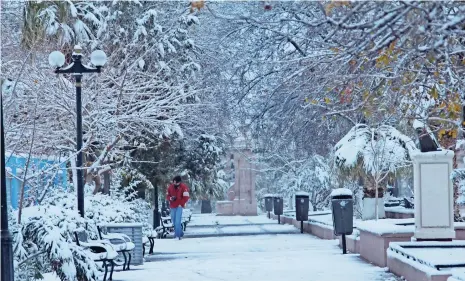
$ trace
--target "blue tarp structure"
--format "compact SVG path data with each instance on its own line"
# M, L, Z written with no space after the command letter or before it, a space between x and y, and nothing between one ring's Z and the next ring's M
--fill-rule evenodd
M53 175L54 175L52 188L66 188L67 184L67 174L66 163L62 163L58 158L56 160L52 159L45 159L35 156L31 156L28 169L28 174L38 174L42 171L48 171L40 176L40 183L35 179L33 180L34 184L38 184L45 187ZM16 155L7 153L5 161L6 161L7 179L7 195L12 208L17 209L19 204L20 192L23 177L24 177L23 173L26 169L25 165L28 159L28 156ZM31 198L27 198L27 192L30 188L26 182L25 189L25 201L32 200Z

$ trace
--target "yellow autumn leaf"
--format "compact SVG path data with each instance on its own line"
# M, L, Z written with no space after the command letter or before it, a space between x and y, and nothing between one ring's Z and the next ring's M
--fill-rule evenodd
M331 102L331 100L327 97L325 97L324 100L326 104L332 103Z
M451 108L452 111L458 113L461 111L461 105L458 103L452 103Z
M372 115L371 112L372 111L370 111L367 109L363 111L364 116L366 117L370 117Z
M204 5L204 0L195 0L197 1L192 1L191 3L191 7L190 9L191 13L193 12L196 7L200 12L201 8L204 8L205 4Z
M306 103L308 103L309 99L307 98L305 98L304 101Z
M431 97L435 98L433 99L438 99L439 95L438 91L437 91L436 87L433 87L430 92Z
M369 91L367 90L363 92L363 98L366 99L369 95Z
M389 58L387 54L384 54L380 56L376 59L376 63L378 67L380 67L385 66L389 64Z
M319 102L316 100L312 100L311 103L313 104L317 104Z
M325 12L328 16L330 14L332 10L335 6L334 3L329 3L325 8Z
M427 55L427 59L430 63L434 63L436 59L433 53L431 53Z

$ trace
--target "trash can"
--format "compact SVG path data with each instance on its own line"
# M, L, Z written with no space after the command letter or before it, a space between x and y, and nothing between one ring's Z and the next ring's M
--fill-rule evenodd
M332 208L332 213L334 232L335 235L342 235L343 253L346 254L346 242L345 235L349 235L353 233L353 198L352 191L343 187L338 189L334 189L331 194Z
M295 196L296 216L296 220L299 221L308 221L309 201L309 194L305 192L297 192Z
M275 195L274 198L274 214L278 216L278 222L280 225L280 215L283 215L283 197L280 195Z
M108 233L119 233L126 234L131 240L135 244L135 248L132 250L131 255L132 255L130 265L142 265L144 261L143 252L143 235L142 231L143 223L109 223L105 225Z
M309 194L305 192L297 192L295 196L296 216L296 220L301 222L301 233L303 233L303 223L304 221L308 221L309 201Z
M266 194L264 195L265 201L265 209L268 213L268 218L270 218L270 213L273 209L273 199L274 195L272 194Z

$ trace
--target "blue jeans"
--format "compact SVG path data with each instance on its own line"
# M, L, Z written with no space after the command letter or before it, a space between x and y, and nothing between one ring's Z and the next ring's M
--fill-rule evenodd
M181 224L182 220L182 215L183 209L182 207L178 207L176 208L171 208L171 212L170 213L172 222L174 227L175 233L174 237L177 238L183 237L184 234L182 228Z

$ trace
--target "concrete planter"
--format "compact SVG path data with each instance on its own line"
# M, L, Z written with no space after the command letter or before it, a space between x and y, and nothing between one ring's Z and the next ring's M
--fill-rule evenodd
M423 265L419 264L413 265L406 260L406 258L398 254L393 253L389 253L387 263L390 272L394 273L398 276L402 276L405 280L410 281L447 281L451 274L443 272L437 272L437 274L432 274L430 269Z
M360 256L371 263L381 267L386 267L387 263L387 251L390 242L407 242L411 240L413 233L386 233L380 234L374 233L364 230L360 230L360 237L359 246Z
M358 236L351 235L347 235L349 236L346 236L346 248L349 252L354 253L360 253L360 240ZM342 236L338 236L339 240L339 245L342 249Z
M310 233L322 239L329 240L337 239L337 236L334 235L334 230L332 226L323 225L323 224L314 223L310 222L310 227L309 225L310 231Z

